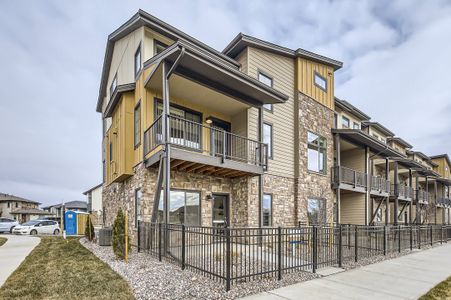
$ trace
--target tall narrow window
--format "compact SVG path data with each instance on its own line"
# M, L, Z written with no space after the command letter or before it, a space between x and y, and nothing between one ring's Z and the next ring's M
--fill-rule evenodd
M141 112L140 101L136 106L134 110L134 145L135 147L139 146L139 145L141 141Z
M134 60L134 64L135 78L141 70L142 65L141 56L141 45L139 45L135 53Z
M154 40L154 55L156 55L160 53L166 49L167 47L167 45L157 40Z
M353 122L353 129L355 129L359 130L360 128L360 124L356 122Z
M262 212L262 225L265 226L272 226L272 195L270 194L265 194L263 195Z
M117 85L117 74L116 74L113 79L110 87L110 98L116 89Z
M110 162L113 161L113 146L112 142L110 142L109 147L109 158Z
M327 80L322 76L315 72L314 77L314 84L322 90L326 92L327 92Z
M139 226L138 225L138 221L141 221L142 211L141 212L142 194L141 189L136 189L135 192L135 227Z
M271 87L273 86L273 79L270 77L260 72L258 72L258 80L264 84ZM273 107L272 104L264 104L263 106L266 110L271 111L273 111Z
M342 116L342 127L345 128L350 128L350 122L349 118L348 118L344 116Z
M326 174L326 155L327 147L325 138L311 132L308 132L308 170L324 174Z
M273 129L271 124L264 123L263 126L263 143L267 144L268 148L268 156L269 158L273 158Z
M326 223L326 219L325 200L323 199L308 199L307 209L309 226L310 225L324 224Z
M337 128L338 126L338 117L337 113L334 113L334 128Z

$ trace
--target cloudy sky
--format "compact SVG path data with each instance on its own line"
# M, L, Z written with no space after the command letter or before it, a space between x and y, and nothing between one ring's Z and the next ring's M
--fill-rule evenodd
M56 202L83 199L82 192L101 181L101 122L95 108L107 35L128 19L140 8L145 10L219 50L223 49L239 31L294 49L300 47L344 61L344 68L336 73L336 95L353 103L425 153L431 155L451 151L451 1L317 1L160 1L42 1L0 0L0 169L0 191L34 199L47 204Z

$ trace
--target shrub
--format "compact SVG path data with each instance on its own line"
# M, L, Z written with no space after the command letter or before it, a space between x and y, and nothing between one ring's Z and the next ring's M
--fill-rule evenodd
M90 215L88 215L88 217L86 221L85 232L85 236L89 241L93 241L95 237L94 227L93 226Z
M114 221L113 225L112 236L112 243L113 251L117 259L121 259L121 260L125 258L125 218L123 213L121 209L120 209L117 214ZM131 247L130 244L130 240L128 236L128 249L129 251Z

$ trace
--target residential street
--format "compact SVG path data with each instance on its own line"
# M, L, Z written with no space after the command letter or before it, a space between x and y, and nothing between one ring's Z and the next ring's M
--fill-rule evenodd
M285 287L271 291L243 298L243 300L296 299L398 299L416 299L423 295L436 285L451 275L451 243L440 247L415 253L390 260L325 277Z
M7 279L16 269L34 248L39 244L40 240L38 237L13 235L9 234L10 235L0 235L8 239L6 243L0 247L0 287L4 284Z

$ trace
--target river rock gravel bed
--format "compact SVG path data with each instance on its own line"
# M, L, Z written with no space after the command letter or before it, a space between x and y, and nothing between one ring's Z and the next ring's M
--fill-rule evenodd
M287 274L283 274L282 280L278 281L276 277L268 277L244 283L234 284L229 292L225 292L225 285L223 281L216 281L196 273L189 270L181 270L180 267L168 262L160 262L149 254L143 253L132 252L129 258L129 262L119 261L114 258L114 254L111 247L101 247L82 238L80 243L107 264L127 281L135 294L136 299L230 299L236 299L244 296L271 290L296 283L322 277L319 275L308 272L298 271Z

